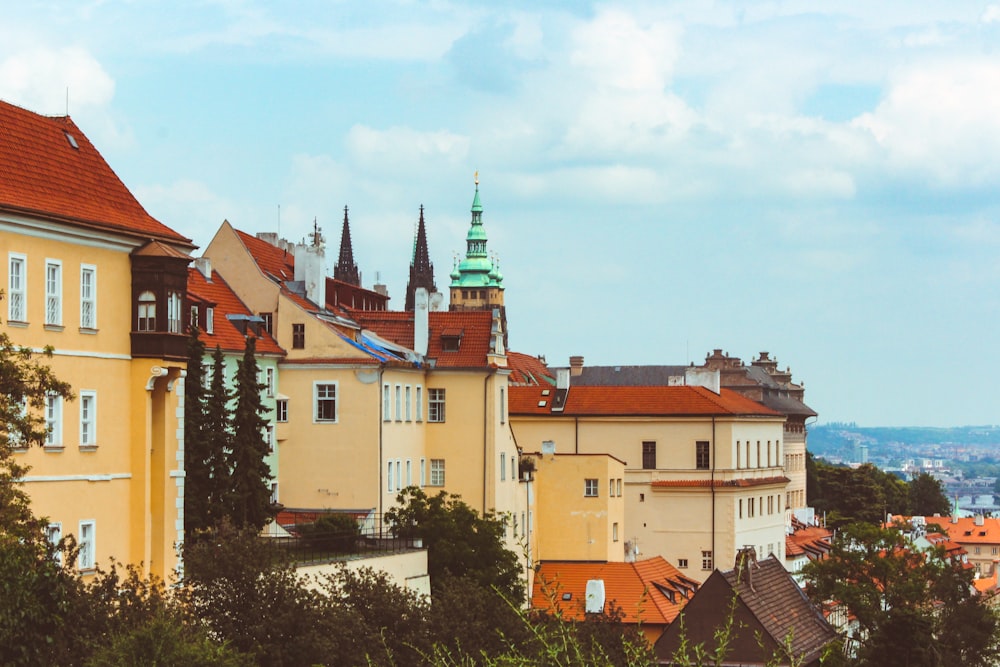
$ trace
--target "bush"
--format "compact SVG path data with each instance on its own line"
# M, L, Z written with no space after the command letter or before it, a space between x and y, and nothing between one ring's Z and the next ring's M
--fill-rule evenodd
M361 534L360 528L355 517L348 514L328 514L318 518L315 522L300 526L299 530L305 542L307 548L311 550L338 553L352 553L357 551L358 540Z

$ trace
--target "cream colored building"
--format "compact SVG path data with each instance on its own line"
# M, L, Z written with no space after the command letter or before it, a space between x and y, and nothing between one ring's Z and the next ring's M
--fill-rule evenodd
M112 559L142 565L144 570L168 578L178 564L177 544L183 537L183 381L186 357L182 318L190 241L151 217L124 186L80 129L67 117L43 117L0 101L0 159L6 167L0 187L0 255L4 259L2 329L16 343L38 349L50 345L55 352L50 364L56 376L72 385L75 400L49 399L44 411L51 431L44 447L18 452L19 463L32 467L24 480L35 512L50 519L50 538L73 534L81 546L78 567L87 574Z
M731 563L740 547L752 544L761 555L784 557L785 509L788 480L783 471L783 415L730 391L702 386L573 386L568 370L562 372L555 386L519 386L511 388L511 418L516 440L526 452L540 451L544 445L563 455L608 454L624 462L624 536L642 557L661 555L694 579L704 580L718 562ZM576 508L546 502L539 496L539 525L566 525L566 515ZM583 553L563 559L585 559ZM540 545L553 539L544 535Z

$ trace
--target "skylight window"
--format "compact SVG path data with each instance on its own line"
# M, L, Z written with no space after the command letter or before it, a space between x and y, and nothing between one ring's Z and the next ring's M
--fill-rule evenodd
M79 149L78 143L73 135L68 132L64 132L65 135L70 146L75 149Z

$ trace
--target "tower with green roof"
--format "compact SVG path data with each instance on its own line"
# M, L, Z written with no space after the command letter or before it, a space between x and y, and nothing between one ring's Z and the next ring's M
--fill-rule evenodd
M471 211L472 215L470 228L467 237L466 257L455 264L451 274L449 310L455 311L470 310L488 310L499 309L506 333L503 278L496 258L490 259L487 250L487 236L482 221L483 208L480 200L478 175L476 171L475 180L475 193Z

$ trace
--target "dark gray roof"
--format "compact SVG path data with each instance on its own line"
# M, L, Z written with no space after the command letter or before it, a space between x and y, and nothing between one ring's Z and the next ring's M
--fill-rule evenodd
M674 366L626 365L624 366L585 366L580 375L571 377L570 386L668 386L672 384L683 384L686 366ZM671 376L679 380L670 381Z

